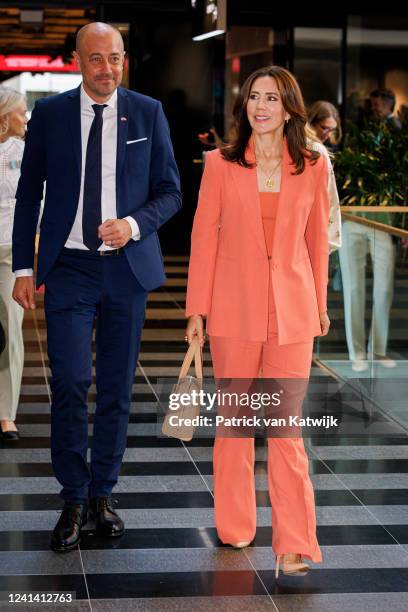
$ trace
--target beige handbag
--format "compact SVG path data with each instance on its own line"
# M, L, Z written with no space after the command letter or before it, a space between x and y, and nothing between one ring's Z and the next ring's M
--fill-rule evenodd
M188 349L182 364L177 382L173 387L172 394L183 394L185 398L187 393L190 396L192 391L199 393L202 388L203 380L203 373L202 350L199 342L198 337L194 337ZM196 426L190 423L186 423L185 419L190 420L200 415L200 406L198 401L195 406L192 402L183 402L187 405L180 405L177 410L168 410L162 426L162 432L165 436L176 438L183 441L191 441ZM195 365L195 376L187 375L194 358ZM170 417L176 416L177 424L170 424Z

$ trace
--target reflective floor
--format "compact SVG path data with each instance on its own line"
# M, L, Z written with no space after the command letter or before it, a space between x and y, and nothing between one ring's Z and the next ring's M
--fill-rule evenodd
M281 577L276 581L273 574L274 560L271 545L271 511L267 494L266 449L262 440L257 441L256 458L258 528L255 542L245 550L234 550L218 542L213 519L211 441L199 439L186 443L156 437L155 378L177 375L183 354L184 316L183 312L187 271L186 258L167 258L168 285L150 295L139 365L136 375L128 442L120 480L114 495L127 528L125 536L113 542L96 537L89 522L79 550L59 556L48 549L49 537L61 507L58 484L53 478L50 463L49 393L44 320L41 308L25 319L26 360L18 424L23 438L13 445L0 443L0 593L27 591L76 591L75 604L40 606L44 609L86 610L123 612L129 610L191 611L208 610L256 612L262 610L330 612L362 609L404 611L408 609L408 437L402 434L308 439L311 477L315 488L319 540L325 561L313 565L307 577ZM315 366L311 384L317 390L328 374ZM35 604L7 606L2 600L0 609L39 610ZM92 415L95 388L91 390L90 433L92 437ZM206 376L211 374L209 356L206 352ZM42 295L36 296L40 307Z

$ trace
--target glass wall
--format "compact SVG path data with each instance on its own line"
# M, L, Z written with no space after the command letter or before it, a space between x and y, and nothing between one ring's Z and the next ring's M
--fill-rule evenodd
M310 104L317 100L326 100L337 106L342 105L342 42L343 32L341 28L295 27L294 32L294 45L293 68L302 90L306 104Z
M272 27L252 27L236 26L229 29L226 38L226 68L224 113L225 111L225 134L227 134L229 129L233 106L240 89L246 78L255 70L260 67L273 63L273 56L274 34Z
M395 114L405 110L408 106L408 18L404 16L397 17L352 16L348 17L347 39L347 79L346 83L347 99L347 117L354 120L358 120L362 114L370 112L370 94L374 89L381 88L391 89L396 97L396 103Z
M333 325L329 335L317 341L316 354L325 363L337 371L351 376L392 377L408 374L407 263L408 224L405 211L408 189L406 152L408 145L408 123L406 113L408 106L408 21L406 17L385 17L349 16L345 52L342 56L346 59L345 106L345 142L333 160L342 203L352 207L343 217L342 231L344 244L339 252L331 256L329 291L329 311ZM362 211L361 206L374 207Z

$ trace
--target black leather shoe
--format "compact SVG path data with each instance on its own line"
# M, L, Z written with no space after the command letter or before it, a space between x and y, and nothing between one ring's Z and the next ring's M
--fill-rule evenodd
M2 431L1 429L1 439L5 441L15 441L19 439L19 432L17 431Z
M125 529L124 524L122 520L115 511L113 507L112 497L95 497L90 500L90 516L94 519L96 527L96 532L101 535L111 537L116 537L124 535Z
M51 549L57 552L64 552L72 550L77 547L80 542L80 534L81 528L87 523L87 514L88 508L87 504L78 504L66 502L62 511L59 519L54 529L51 540Z

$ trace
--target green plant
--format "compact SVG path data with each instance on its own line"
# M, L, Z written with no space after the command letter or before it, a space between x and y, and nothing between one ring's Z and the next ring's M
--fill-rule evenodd
M335 161L335 168L341 203L347 205L407 205L408 185L408 117L406 116L402 123L401 129L397 129L390 119L379 122L367 122L362 129L350 123L347 127L347 134L343 149L336 154Z

